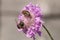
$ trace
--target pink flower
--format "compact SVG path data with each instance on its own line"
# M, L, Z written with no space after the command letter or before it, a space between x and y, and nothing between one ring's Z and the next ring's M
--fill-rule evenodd
M36 33L38 33L40 37L41 33L40 30L42 26L43 22L41 18L42 18L41 10L39 6L35 5L34 5L30 3L31 4L26 5L20 12L20 16L19 14L18 19L17 25L18 31L23 31L26 35L27 37L34 38Z

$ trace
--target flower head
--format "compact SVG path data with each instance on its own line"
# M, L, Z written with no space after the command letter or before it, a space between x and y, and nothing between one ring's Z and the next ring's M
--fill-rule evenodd
M18 19L17 25L18 31L23 31L26 35L28 37L32 38L33 37L34 38L36 33L38 33L40 35L41 34L40 30L43 23L42 18L41 20L42 17L41 10L39 6L35 5L34 5L30 3L31 4L26 5L20 12L20 16L19 14Z

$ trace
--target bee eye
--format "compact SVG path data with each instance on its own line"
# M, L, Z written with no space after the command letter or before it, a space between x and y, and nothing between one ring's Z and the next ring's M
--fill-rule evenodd
M22 21L17 25L18 29L23 28L24 24Z
M24 23L21 21L19 25L22 27L24 26Z
M22 11L22 12L24 16L29 17L31 16L29 12L25 10Z

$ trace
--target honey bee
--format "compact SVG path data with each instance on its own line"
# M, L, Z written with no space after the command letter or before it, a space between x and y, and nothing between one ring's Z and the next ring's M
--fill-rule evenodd
M21 22L17 24L17 28L20 29L20 28L25 29L23 28L27 26L31 23L26 24L25 21L19 21ZM23 14L25 18L30 18L30 21L32 17L31 16L30 12L26 10L23 10L22 13Z

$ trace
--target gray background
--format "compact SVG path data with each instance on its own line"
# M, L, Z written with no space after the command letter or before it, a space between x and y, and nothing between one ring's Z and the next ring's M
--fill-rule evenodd
M1 7L0 14L0 40L33 40L31 39L26 37L25 34L21 33L23 32L18 32L16 26L15 19L17 16L20 10L26 5L31 2L34 4L39 4L39 6L40 6L42 10L42 12L43 16L44 14L43 19L45 23L43 24L47 27L54 39L55 40L60 40L60 0L0 0L0 9ZM41 32L42 30L42 36L40 37L36 35L37 40L50 40L49 36L48 35L44 29L42 28Z

